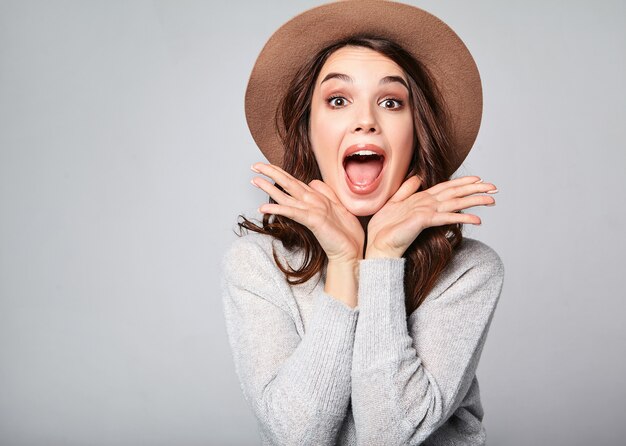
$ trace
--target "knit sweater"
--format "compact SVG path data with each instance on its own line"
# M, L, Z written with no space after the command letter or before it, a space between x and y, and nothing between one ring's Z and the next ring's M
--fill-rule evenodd
M368 259L359 261L358 306L353 309L324 292L325 271L303 284L291 286L276 265L272 253L272 245L282 263L298 267L304 258L301 252L288 252L280 242L269 236L251 233L234 241L223 260L223 306L228 336L236 370L244 396L258 422L263 445L484 445L486 440L476 369L502 287L504 271L500 258L490 247L476 240L465 238L423 303L407 318L404 291L404 259Z

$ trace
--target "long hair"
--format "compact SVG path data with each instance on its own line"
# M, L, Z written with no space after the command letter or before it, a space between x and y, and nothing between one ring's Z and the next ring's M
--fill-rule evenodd
M409 99L414 121L414 144L412 158L407 176L417 175L421 180L420 190L424 190L449 179L450 153L448 134L449 119L441 95L426 68L401 47L388 39L372 36L356 36L337 42L323 49L307 63L302 66L290 84L277 110L274 122L284 148L282 169L304 183L322 179L309 139L309 116L315 82L325 62L332 53L345 46L354 46L368 48L385 56L397 63L407 75L409 83ZM423 301L452 256L455 247L462 243L461 224L453 224L428 228L422 231L405 252L405 280L404 285L407 316L411 314ZM301 266L283 265L277 254L273 252L275 262L290 284L300 284L306 282L323 269L327 262L327 257L312 232L304 226L284 216L264 214L262 223L256 224L240 214L238 224L241 235L246 230L270 235L280 240L287 250L302 250L305 256ZM276 202L270 198L269 203Z

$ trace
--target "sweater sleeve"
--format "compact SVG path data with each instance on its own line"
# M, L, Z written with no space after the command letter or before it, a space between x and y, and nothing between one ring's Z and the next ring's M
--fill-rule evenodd
M359 289L359 319L355 334L352 380L352 404L357 434L358 444L419 445L449 418L459 406L472 383L487 333L502 287L504 271L500 258L485 244L481 250L470 255L464 254L465 260L454 267L452 275L448 274L444 287L437 287L437 294L424 301L407 322L403 287L404 271L404 259L374 259L361 261Z
M358 311L319 291L314 297L314 313L304 337L298 333L289 305L289 286L269 254L256 244L239 238L224 258L222 287L225 319L236 370L244 396L256 417L264 438L277 445L334 445L339 431L347 412L350 397L353 344Z

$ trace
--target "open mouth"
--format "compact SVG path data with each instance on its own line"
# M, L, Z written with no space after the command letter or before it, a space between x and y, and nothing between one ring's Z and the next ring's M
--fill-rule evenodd
M351 190L356 193L369 193L377 187L384 165L384 154L364 148L352 152L344 158L343 166L346 173L346 179Z

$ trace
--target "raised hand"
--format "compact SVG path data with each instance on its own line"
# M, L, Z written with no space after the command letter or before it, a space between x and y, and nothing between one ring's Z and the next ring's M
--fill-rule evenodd
M410 245L425 228L457 223L482 224L480 219L477 215L458 213L457 211L480 205L495 205L493 196L476 194L487 193L492 194L498 192L494 184L481 182L480 178L475 176L467 176L443 182L423 191L416 193L420 185L420 180L414 176L405 181L398 190L388 201L370 220L367 228L368 239L365 258L390 257L401 257Z
M313 233L328 257L328 262L326 271L325 292L353 308L357 305L357 280L358 260L362 258L364 239L364 232L359 220L342 205L330 187L317 179L306 185L278 167L270 164L257 163L251 167L255 172L260 173L272 179L283 188L284 192L262 177L253 178L252 183L267 193L277 203L273 204L264 204L259 208L259 212L285 216L307 227Z
M253 178L252 183L267 193L277 204L264 204L259 208L260 212L285 216L305 226L312 231L330 261L355 262L362 258L364 239L364 232L360 223L357 218L345 209L330 187L321 181L315 179L308 185L298 180L277 166L263 163L256 163L251 169L272 179L283 188L284 192L262 177Z

